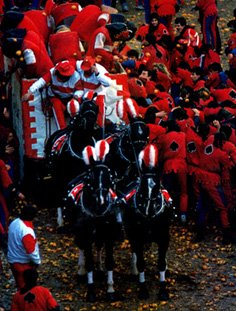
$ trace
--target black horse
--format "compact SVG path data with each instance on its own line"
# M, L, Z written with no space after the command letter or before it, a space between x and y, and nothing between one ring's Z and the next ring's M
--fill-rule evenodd
M113 285L113 269L114 265L113 250L114 244L118 237L121 227L121 221L119 209L116 205L116 201L117 197L114 191L114 184L110 169L103 160L109 148L109 144L104 140L96 143L95 147L87 146L83 153L85 161L88 166L88 170L82 179L80 177L73 180L69 185L67 199L67 207L72 211L72 215L70 223L72 224L76 242L80 250L79 264L80 274L84 265L87 272L88 282L87 301L92 302L96 301L96 295L94 286L93 275L95 267L93 251L94 247L100 251L104 246L105 252L105 266L107 273L107 299L111 301L116 300L116 294ZM101 157L98 153L103 154Z
M136 179L139 175L138 156L139 152L143 149L148 142L149 138L149 129L145 122L140 118L131 118L129 124L119 133L119 137L111 143L111 150L109 156L109 165L113 171L116 177L117 188L122 191L126 188L128 184Z
M86 170L86 166L83 161L82 152L84 148L88 145L94 146L97 141L103 138L103 130L96 124L98 113L98 107L95 103L94 99L89 100L85 99L82 103L79 112L71 119L67 128L54 132L49 138L45 145L45 159L48 170L52 177L52 189L54 193L54 203L58 208L59 215L61 215L61 210L62 198L64 195L66 187L71 180L80 174L83 174ZM58 217L58 223L60 227L62 224L61 217Z
M158 244L158 266L160 273L160 281L159 300L168 300L168 293L166 287L165 277L166 265L166 255L169 244L169 212L167 207L169 199L166 190L161 190L160 180L157 168L157 154L158 154L156 146L149 144L145 148L139 155L139 159L141 175L137 186L132 190L134 194L124 209L124 215L125 229L133 251L137 259L137 268L139 275L139 290L138 297L141 299L147 299L149 296L148 290L146 286L144 272L145 268L144 251L145 245L154 242Z

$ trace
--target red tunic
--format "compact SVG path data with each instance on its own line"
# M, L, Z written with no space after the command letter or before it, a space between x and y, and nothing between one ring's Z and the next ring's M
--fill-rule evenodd
M106 22L109 22L110 18L110 14L101 11L101 10L98 6L94 5L88 5L79 12L72 23L70 27L71 30L77 32L79 36L80 40L84 41L89 42L90 38L91 38L91 34L93 34L96 29L106 24Z
M78 60L82 59L82 56L79 43L79 37L77 32L75 31L70 31L68 32L60 32L53 34L50 35L48 45L50 55L54 65L55 65L59 62L65 60Z
M157 12L159 16L165 16L169 15L173 16L176 14L176 10L177 0L167 0L169 1L163 0L150 0L151 13L152 12Z
M165 134L161 135L160 140L159 138L158 148L160 151L159 156L160 154L160 158L163 162L163 172L164 174L172 172L179 173L186 173L187 171L186 156L186 138L185 133L172 131Z
M42 10L29 10L24 13L25 17L29 17L34 23L36 26L38 33L42 38L45 43L46 44L47 44L49 35L52 31L52 25L49 24L49 15L48 17L46 11Z
M23 53L26 65L25 64L24 72L26 77L29 78L36 78L40 77L46 73L54 66L48 54L44 45L40 45L40 46L29 40L25 39L24 40L21 49Z
M112 52L113 48L113 43L108 30L105 26L102 26L95 30L95 31L91 36L89 43L87 54L88 55L93 56L91 57L101 56L101 60L99 63L109 70L112 67L113 63L113 56Z
M213 146L212 141L212 137L209 137L204 146L203 151L200 156L201 161L199 166L200 170L199 170L197 175L198 181L202 183L203 184L208 184L219 185L221 182L221 177L222 169L223 167L228 168L232 167L232 163L229 157L225 152L220 149Z
M11 307L11 311L47 311L51 310L57 306L58 306L57 302L56 301L53 297L48 289L44 287L40 286L35 286L30 290L25 293L20 292L19 290L13 297L13 299Z
M55 4L52 8L50 13L54 19L55 25L57 26L63 22L66 18L70 17L74 18L78 15L82 8L81 7L77 2L68 2L60 4Z
M186 156L188 168L188 173L191 175L197 172L200 162L200 155L202 152L203 145L201 137L198 135L197 134L192 128L188 127L186 131L186 147L187 145L186 152L187 150Z

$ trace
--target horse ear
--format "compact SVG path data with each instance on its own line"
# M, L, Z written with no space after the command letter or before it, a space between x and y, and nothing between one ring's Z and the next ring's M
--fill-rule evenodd
M139 165L142 170L143 166L143 165L147 168L153 168L157 166L158 162L158 150L156 146L152 144L148 144L140 153L139 156Z
M96 161L96 157L95 148L91 146L86 146L88 147L85 147L82 153L82 156L84 161L86 165L90 165L91 163L91 161Z
M98 161L104 161L106 156L108 153L110 149L110 147L107 141L105 140L101 140L97 142L95 146L95 150L96 156Z

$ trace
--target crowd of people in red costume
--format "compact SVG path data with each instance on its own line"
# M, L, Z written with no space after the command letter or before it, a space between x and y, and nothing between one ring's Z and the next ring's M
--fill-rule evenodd
M1 180L0 203L0 236L6 236L8 229L8 219L11 209L12 195L24 200L24 194L20 191L19 142L12 121L11 74L16 71L24 78L38 80L48 75L52 68L58 68L58 63L69 60L74 65L89 56L89 60L104 67L106 72L114 73L118 61L127 73L132 110L125 97L122 111L118 111L119 119L128 124L133 114L144 119L150 129L149 142L156 144L158 148L162 182L173 198L178 210L180 223L185 226L194 217L196 224L196 240L203 240L209 221L208 215L213 211L214 219L213 223L218 225L221 230L224 243L231 243L233 230L235 229L235 200L236 128L236 9L232 11L232 20L228 21L228 26L231 30L226 47L222 47L220 33L217 23L219 18L216 0L197 0L191 11L199 13L199 27L182 17L181 12L185 4L183 0L150 0L136 1L135 8L144 12L144 23L135 32L134 37L140 44L140 49L131 48L128 40L128 29L123 25L111 26L112 15L117 14L120 6L122 12L128 12L131 3L95 0L62 1L52 0L40 1L0 0L1 23L0 96L0 174ZM11 71L5 71L4 57L8 59ZM59 119L66 113L66 104L59 113ZM52 300L51 310L58 310L58 305ZM11 310L24 310L14 305ZM59 128L66 127L64 120ZM38 276L30 275L35 281ZM228 60L223 65L222 59Z

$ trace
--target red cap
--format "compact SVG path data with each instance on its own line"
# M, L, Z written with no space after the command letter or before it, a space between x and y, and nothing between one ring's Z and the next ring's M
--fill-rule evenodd
M81 69L85 71L86 71L90 70L93 65L94 65L95 61L95 59L94 58L90 56L86 56L83 61L81 65Z
M75 69L73 65L68 61L61 61L63 62L59 62L55 67L55 68L59 73L59 74L63 76L68 76L66 77L73 75L73 74L75 71Z

